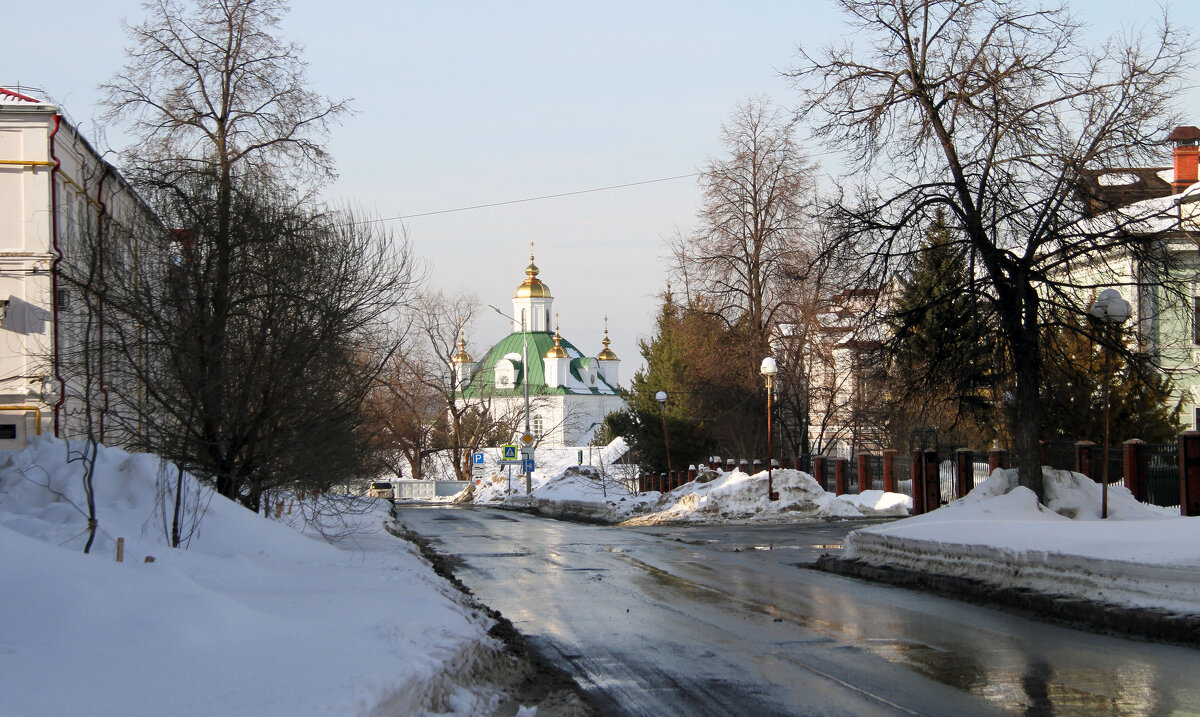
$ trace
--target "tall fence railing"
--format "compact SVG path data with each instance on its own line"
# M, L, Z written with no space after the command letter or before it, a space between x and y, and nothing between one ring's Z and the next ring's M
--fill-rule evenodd
M771 462L775 468L796 469L812 475L825 490L837 493L860 493L867 490L884 490L911 495L918 513L960 498L987 479L997 467L1008 468L1008 453L1002 450L974 451L953 444L918 448L907 454L893 450L845 458L809 455ZM1200 433L1188 431L1174 443L1150 444L1134 440L1111 448L1104 457L1102 447L1090 442L1046 441L1040 444L1042 466L1082 473L1100 482L1107 462L1109 484L1125 484L1140 501L1166 507L1181 507L1183 514L1200 514ZM640 491L669 491L695 478L698 472L706 468L755 473L767 467L759 460L710 457L708 461L670 474L642 474L630 479ZM1188 460L1180 460L1180 446L1191 445Z

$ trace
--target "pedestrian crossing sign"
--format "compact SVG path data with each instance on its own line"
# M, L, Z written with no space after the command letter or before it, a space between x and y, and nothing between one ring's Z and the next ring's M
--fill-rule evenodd
M515 463L520 461L518 454L518 446L514 444L502 445L502 461L507 462L513 462Z

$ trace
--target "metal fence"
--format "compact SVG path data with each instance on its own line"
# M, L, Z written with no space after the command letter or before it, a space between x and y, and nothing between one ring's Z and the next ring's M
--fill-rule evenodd
M1147 444L1145 448L1147 459L1147 500L1152 504L1164 507L1181 507L1180 484L1180 474L1178 454L1178 443L1166 443L1164 444Z

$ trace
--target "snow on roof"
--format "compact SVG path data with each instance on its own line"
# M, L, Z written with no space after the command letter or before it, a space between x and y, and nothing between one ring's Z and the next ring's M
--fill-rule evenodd
M1179 220L1177 195L1172 195L1144 200L1110 211L1082 221L1079 226L1084 233L1093 235L1121 233L1134 234L1151 234L1168 231L1178 228Z

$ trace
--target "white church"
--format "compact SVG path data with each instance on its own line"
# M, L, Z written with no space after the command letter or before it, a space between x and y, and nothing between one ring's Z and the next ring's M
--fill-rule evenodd
M619 359L611 349L606 326L602 351L590 358L560 335L549 286L538 278L539 271L532 253L524 282L519 285L512 300L512 332L495 345L476 363L465 351L465 339L460 337L460 350L454 358L459 401L485 403L490 414L498 418L518 416L518 436L523 432L526 389L529 397L529 428L537 446L552 447L589 445L607 414L627 408L618 390Z

